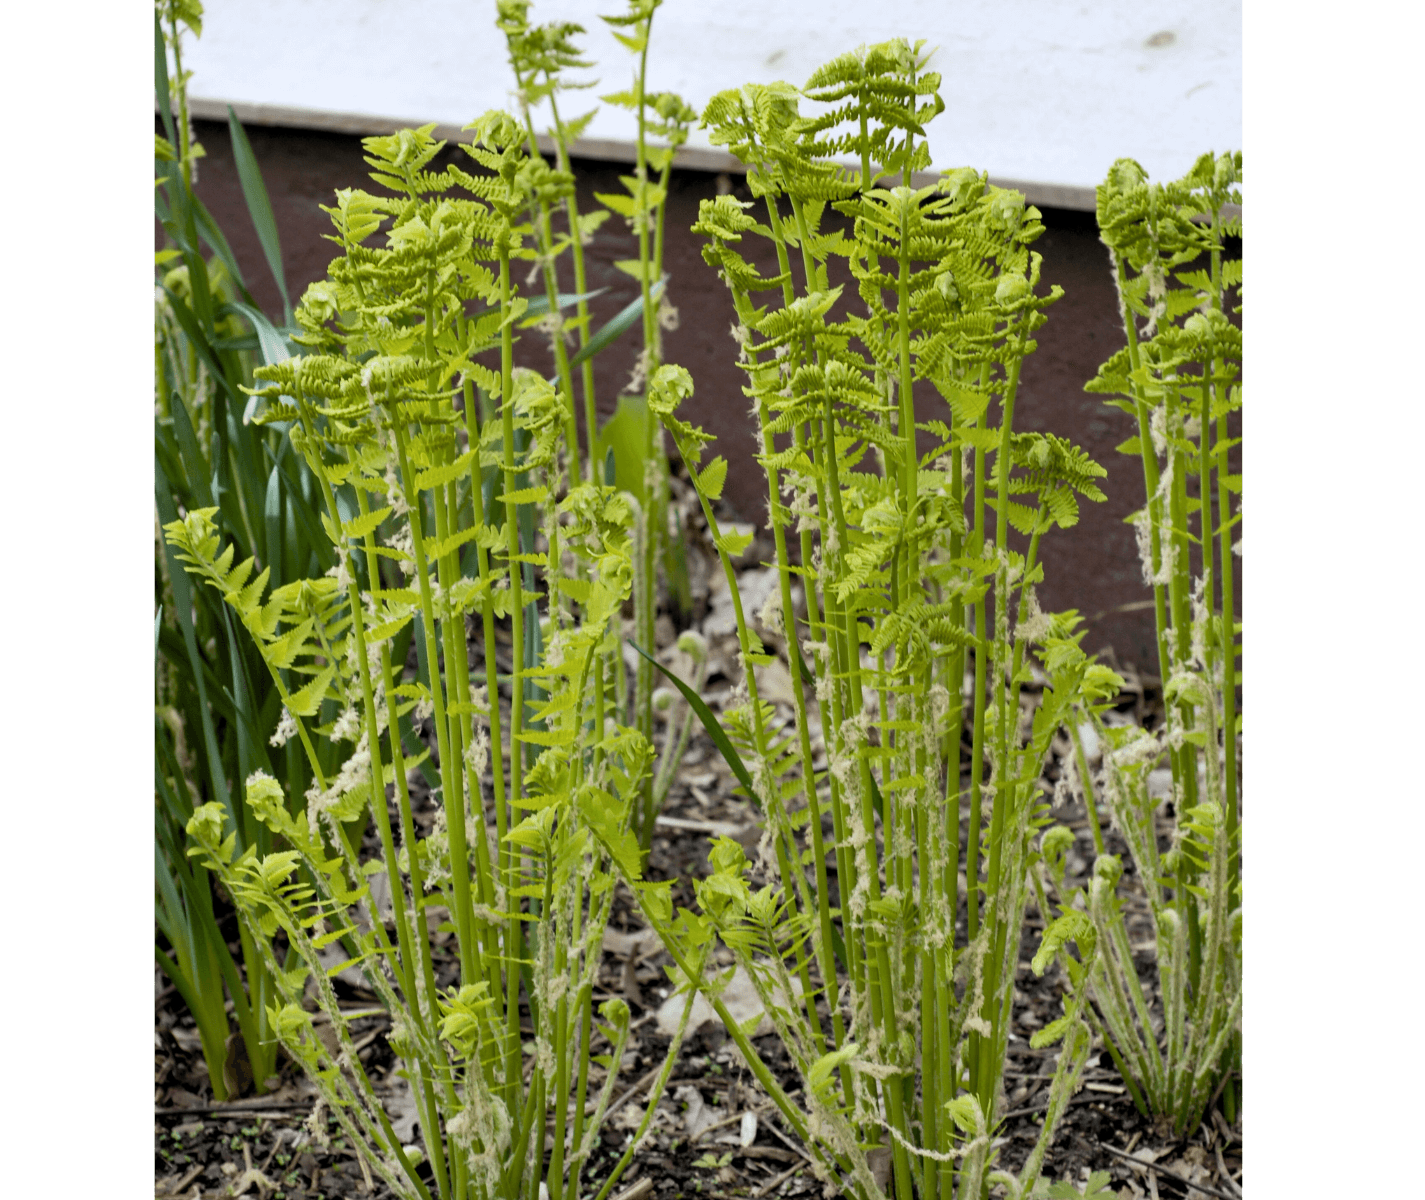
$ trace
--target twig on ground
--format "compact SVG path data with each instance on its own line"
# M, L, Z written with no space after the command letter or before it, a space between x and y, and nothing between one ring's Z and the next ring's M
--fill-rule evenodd
M605 1114L604 1121L609 1120L627 1102L633 1098L654 1081L661 1069L659 1065L648 1072L623 1093L610 1105ZM595 1111L596 1105L588 1111Z
M1218 1082L1205 1110L1208 1112L1217 1112L1216 1104L1219 1098L1227 1081L1235 1076L1235 1072L1231 1071L1224 1071Z
M265 1175L273 1160L283 1144L284 1136L283 1138L284 1131L279 1130L275 1139L272 1147L265 1161L260 1169L261 1173Z
M689 1144L695 1142L704 1135L742 1120L745 1112L739 1111L733 1115L720 1120L701 1129L689 1138Z
M1213 1148L1219 1170L1220 1177L1230 1189L1238 1195L1242 1196L1242 1190L1230 1174L1225 1163L1220 1146L1214 1143Z
M279 1113L289 1111L310 1109L310 1101L303 1102L274 1102L268 1103L238 1102L223 1104L215 1104L186 1107L155 1108L155 1116Z
M777 1147L754 1145L744 1147L731 1147L734 1157L742 1157L752 1159L765 1159L784 1163L795 1162L800 1162L805 1156L799 1152L795 1152Z
M745 834L748 830L747 826L724 821L713 821L681 818L659 814L655 819L656 826L673 830L707 834L723 835L735 838L740 834Z
M1098 1142L1099 1147L1122 1160L1164 1177L1190 1189L1194 1189L1223 1200L1236 1200L1236 1197L1201 1183L1192 1182L1171 1169L1139 1159L1104 1143Z
M359 1009L341 1010L340 1014L344 1020L350 1021L360 1019L383 1019L389 1024L390 1014L385 1010L368 1006ZM319 1024L330 1021L330 1015L323 1009L319 1009L311 1014L313 1024Z
M206 1168L206 1162L201 1162L196 1164L174 1184L165 1188L166 1194L177 1196Z
M376 1039L384 1034L384 1030L378 1029L372 1031L365 1035L354 1043L352 1049L358 1054L374 1043Z
M763 1197L768 1195L777 1187L797 1173L806 1169L802 1163L797 1164L777 1175L752 1194L753 1197Z
M1020 1117L1041 1114L1047 1111L1047 1103L1042 1106L1036 1106L1015 1110L1005 1114L999 1120L1004 1121ZM1102 1096L1092 1095L1082 1095L1071 1098L1064 1108L1096 1102L1103 1102Z
M653 1191L653 1183L651 1178L645 1177L618 1195L614 1200L641 1200Z
M633 1084L611 1104L605 1115L605 1120L611 1118L623 1105L645 1089L662 1067L656 1067ZM717 1090L719 1086L726 1086L725 1081L711 1080L704 1078L676 1078L668 1081L665 1087L665 1094L671 1094L671 1090L677 1086L687 1084ZM586 1107L586 1116L591 1115L597 1110L597 1100L590 1100ZM642 1019L630 1026L630 1030L642 1023Z
M797 1153L810 1165L814 1161L804 1147L798 1144L779 1129L775 1121L771 1119L764 1120L765 1127L769 1130L790 1149ZM774 1111L769 1111L763 1114L767 1119L775 1115Z

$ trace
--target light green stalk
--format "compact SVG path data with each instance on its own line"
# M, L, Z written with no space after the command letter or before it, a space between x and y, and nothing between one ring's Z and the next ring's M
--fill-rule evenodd
M523 571L519 558L520 550L516 504L505 501L506 553L509 569L512 648L510 762L510 780L507 804L514 809L521 801L524 752L520 740L524 725L525 692ZM519 1026L519 963L521 956L522 928L517 912L508 921L505 1002L507 1032L505 1098L510 1110L518 1111L521 1084ZM518 471L514 458L513 341L509 323L501 327L501 389L500 408L504 485L507 494L516 493ZM511 299L509 242L502 237L498 244L501 310L508 311ZM518 883L519 857L512 850L506 853L506 886L511 892Z
M832 589L827 588L818 614L816 580L812 575L811 533L803 532L801 545L806 595L813 634L828 645L827 670L831 673L832 728L827 730L823 713L823 740L828 752L840 743L845 716L842 687L844 654L838 633L838 607ZM857 881L857 867L849 846L849 830L841 783L833 771L828 773L839 890L844 906ZM812 443L808 443L803 426L797 427L803 444L813 461L821 460L828 471L835 471L834 444L829 455L826 448L834 442L829 423L830 405L827 401L819 421L813 421ZM804 209L794 196L788 195L796 221L804 275L808 292L823 285L810 249L810 231ZM866 984L862 948L850 937L844 939L853 994L864 993ZM822 486L818 475L816 493L820 527L824 536L832 521L826 498L832 488ZM844 1093L848 1099L853 1094L849 1067L841 1072ZM773 225L780 246L784 244L779 221ZM844 516L837 545L845 546ZM833 580L836 576L833 567L824 561L823 566ZM843 929L851 928L843 910ZM838 1044L844 1043L844 1034L837 1033ZM820 348L815 351L820 362Z
M569 478L572 483L580 477L576 411L570 363L564 340L562 311L559 301L557 261L553 250L554 240L550 203L542 199L532 203L539 246L540 265L548 306L549 321L553 328L550 339L560 389L566 400L566 429L565 440L568 448ZM527 134L529 155L533 160L540 157L532 115L527 105L521 105ZM591 440L590 445L591 470L593 454ZM579 240L575 226L575 241Z
M582 351L588 345L590 313L585 295L588 291L583 239L581 232L576 190L571 190L565 201L569 224L575 281L576 307L579 347ZM586 357L580 365L585 420L586 454L589 481L598 483L597 474L600 465L597 461L597 412L592 358ZM551 91L549 99L554 127L554 136L558 169L572 173L565 128L560 118L555 93Z
M635 171L636 189L634 227L638 238L643 336L642 364L645 394L658 365L658 326L651 296L648 185L645 100L648 49L651 38L652 10L642 25L642 41L635 81L636 151ZM655 430L657 423L650 410L646 415L642 450L644 507L640 548L642 607L637 615L640 641L650 654L656 651L656 621L658 544L664 528L657 509L657 488L650 476L655 468ZM653 737L652 689L652 664L640 657L637 665L635 726L651 741ZM641 794L645 822L652 809L652 780L647 781Z
M1151 414L1146 400L1135 382L1132 398L1137 419L1141 461L1143 466L1150 545L1150 563L1157 638L1157 653L1160 678L1165 682L1171 675L1171 663L1166 632L1169 628L1166 595L1160 579L1162 568L1161 530L1164 526L1160 488L1160 475L1151 432ZM1126 263L1118 251L1113 254L1121 317L1126 334L1131 376L1136 379L1141 369L1140 351L1136 321L1127 297Z
M990 830L987 893L997 906L986 914L991 930L991 952L985 970L985 1008L983 1014L994 1032L980 1043L980 1075L977 1089L983 1113L992 1118L998 1073L993 1054L998 1038L998 1003L999 971L1007 929L998 902L1001 891L1007 809L1017 807L1014 786L1018 773L1011 745L1011 722L1017 749L1018 704L1012 701L1007 681L1010 674L1008 608L1011 585L1008 560L1010 441L1021 359L1016 356L1009 369L1002 400L1001 437L996 459L997 518L995 546L1000 559L995 581L994 680L998 714L994 771L996 777Z
M384 771L380 749L380 736L364 630L365 614L358 585L354 577L347 584L348 600L352 617L351 627L357 650L357 668L360 678L365 727L371 759L371 808L376 817L386 859L388 878L391 882L390 890L398 924L398 939L408 942L407 927L404 917L404 899L385 801L383 781ZM413 1011L419 1012L418 991L411 965L412 957L406 944L401 955L393 964L404 987ZM333 528L340 528L341 518L329 480L323 472L317 471L317 477ZM299 372L296 398L304 431L309 440L316 437L310 409L301 393ZM385 942L386 936L378 915L373 912L373 929L381 942ZM420 537L416 534L416 556L424 577L424 556L420 550ZM421 1082L422 1101L427 1100L428 1080L423 1078ZM442 1185L445 1181L444 1164L440 1163L437 1179ZM468 889L465 904L458 899L457 921L461 915L459 910L468 907ZM411 508L413 528L418 529L417 508ZM399 734L393 726L392 741L399 745ZM433 1165L437 1165L439 1151L433 1149ZM425 578L424 596L429 596L429 581ZM432 686L432 696L439 697L439 687ZM355 855L348 849L348 861L355 863ZM462 813L459 822L462 838L464 822ZM432 612L427 604L425 610L428 620ZM437 715L437 728L441 729L439 709ZM368 547L369 562L375 553ZM428 1140L433 1144L440 1140L433 1136ZM383 675L389 676L383 664ZM441 1187L442 1197L448 1193ZM397 440L400 445L400 434L398 429ZM449 793L447 793L447 812L449 804ZM407 467L403 456L403 468ZM387 944L387 956L391 957ZM405 808L409 812L409 801Z

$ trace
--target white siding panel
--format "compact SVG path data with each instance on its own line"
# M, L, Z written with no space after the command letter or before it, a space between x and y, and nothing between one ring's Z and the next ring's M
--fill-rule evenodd
M721 0L668 0L655 16L649 86L677 92L699 107L716 91L750 80L803 82L821 62L857 45L901 35L938 47L931 65L942 73L947 111L931 126L931 148L936 168L973 164L997 178L1090 189L1119 155L1136 156L1156 179L1180 175L1200 151L1239 148L1241 141L1241 0L1015 0L954 4L938 0ZM455 0L207 0L204 37L185 48L194 98L461 125L487 108L508 106L513 82L494 20L494 4ZM600 88L562 101L571 113L584 110L586 96L627 87L633 61L597 18L600 11L618 11L618 0L544 0L532 10L535 20L570 19L584 24ZM590 139L631 139L631 114L605 107L587 132Z

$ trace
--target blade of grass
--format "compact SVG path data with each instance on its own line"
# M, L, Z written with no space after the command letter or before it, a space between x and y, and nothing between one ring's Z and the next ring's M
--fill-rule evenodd
M192 622L192 598L190 585L186 572L169 545L165 541L164 552L167 557L177 615L192 674L191 678L197 690L213 798L231 813L231 803L226 779L223 772L203 674L204 663L199 653ZM166 524L178 519L168 483L160 464L155 461L155 494L161 522Z
M330 541L326 536L317 517L284 462L280 461L275 464L286 486L286 496L290 501L298 524L305 536L307 545L317 558L319 564L324 571L335 564Z
M714 714L696 691L639 646L632 638L627 639L627 643L640 655L655 667L679 690L701 722L721 754L758 810L762 811L764 807L754 788L752 778L736 749Z
M561 311L576 304L596 297L608 291L608 287L581 293L558 293L558 307ZM524 312L524 318L546 314L550 307L547 295L531 296Z
M219 363L208 339L194 311L177 295L165 285L161 285L166 293L178 323L211 374L236 405L246 403L246 397L236 389Z
M234 254L226 238L207 209L198 198L190 193L188 197L198 233L223 262L238 293L249 303L255 303L248 289Z
M276 220L260 169L248 138L232 107L228 106L228 123L235 164L250 217L283 302L284 323L291 324L291 306L286 283Z
M225 315L230 311L235 311L248 320L254 327L258 340L258 347L263 357L264 364L269 365L286 360L291 357L290 349L282 334L260 310L254 306L243 302L235 302L220 307L219 316Z
M264 501L264 520L266 564L271 570L270 583L274 590L282 584L282 555L281 551L282 509L281 477L278 468L274 465L268 478Z
M571 358L569 364L571 368L596 355L640 321L643 310L643 298L641 294L603 326ZM650 300L656 300L661 294L668 279L666 275L650 289Z
M177 143L176 129L171 109L169 81L167 67L167 50L158 14L155 11L155 96L168 140L176 149Z

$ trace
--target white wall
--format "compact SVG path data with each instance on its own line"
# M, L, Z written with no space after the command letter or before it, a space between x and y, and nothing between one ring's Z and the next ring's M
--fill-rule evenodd
M946 109L929 130L935 167L973 165L1003 179L1090 189L1117 156L1136 156L1156 179L1177 176L1203 151L1241 147L1241 0L974 0L960 4L933 0L667 0L654 19L649 86L678 92L699 108L716 91L750 80L803 82L818 64L855 45L901 35L939 47L931 66L942 73ZM190 93L198 98L461 125L487 108L508 106L512 80L489 0L207 0L204 37L187 46L186 61L194 70ZM620 11L620 0L535 0L533 20L570 19L585 24L601 87L563 100L562 107L583 112L585 97L627 87L633 61L598 19L598 12ZM631 138L631 114L608 107L587 131L590 138Z

